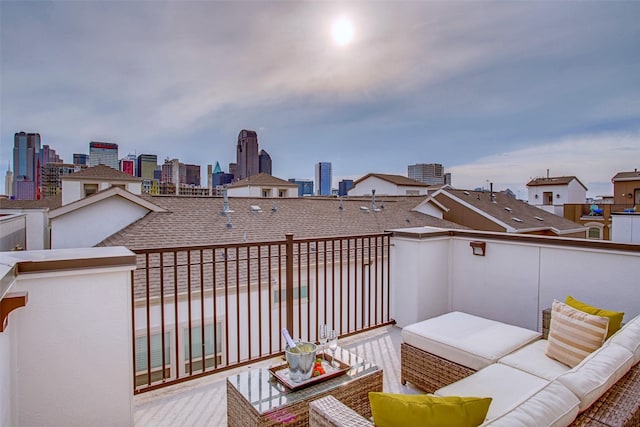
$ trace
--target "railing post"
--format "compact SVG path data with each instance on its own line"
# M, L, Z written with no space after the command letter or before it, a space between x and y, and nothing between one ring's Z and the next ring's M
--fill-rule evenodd
M293 336L294 318L293 314L294 304L293 268L294 264L293 255L293 234L289 233L286 233L286 284L285 282L286 290L286 327Z

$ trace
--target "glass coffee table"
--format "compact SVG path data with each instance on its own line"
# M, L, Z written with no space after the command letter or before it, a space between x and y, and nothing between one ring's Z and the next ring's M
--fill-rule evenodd
M268 368L252 369L227 377L227 420L229 426L245 426L249 425L270 426L285 424L289 426L301 426L308 425L308 406L310 402L330 394L366 418L372 417L367 393L374 391L382 391L383 383L383 370L375 365L342 348L336 350L336 359L351 366L345 373L300 389L292 390L277 380Z

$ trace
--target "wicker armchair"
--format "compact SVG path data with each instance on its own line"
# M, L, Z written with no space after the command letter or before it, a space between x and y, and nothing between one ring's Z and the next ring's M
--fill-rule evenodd
M374 425L371 421L363 417L348 407L332 396L330 395L311 402L309 405L309 423L310 427L337 427L341 426L366 427L370 427Z

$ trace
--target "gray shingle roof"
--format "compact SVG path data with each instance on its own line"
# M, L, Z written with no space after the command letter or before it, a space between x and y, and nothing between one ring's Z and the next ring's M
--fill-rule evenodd
M60 194L54 196L45 198L38 200L15 200L0 198L0 208L5 209L48 209L52 210L58 208L62 205L62 198Z
M114 169L108 166L100 164L96 166L92 167L61 177L61 179L101 179L114 181L124 181L139 182L143 180L142 178L132 176L123 172Z
M260 173L241 180L228 185L228 188L244 187L249 186L255 186L259 185L264 186L297 187L299 186L297 184L278 178L266 173Z
M637 171L629 172L618 172L612 179L612 181L629 181L640 180L640 171L635 170Z
M420 182L401 175L384 174L376 173L370 173L360 178L353 183L356 185L360 182L370 177L375 177L380 179L391 183L397 185L407 186L424 187L428 187L431 185L424 183Z
M526 184L527 187L536 186L561 185L568 185L571 181L575 180L583 187L587 190L587 188L577 177L573 176L562 176L560 177L548 177L535 178L530 181Z
M492 201L490 192L460 190L446 189L445 192L450 194L475 208L484 212L491 217L513 228L517 231L536 229L554 229L560 232L567 232L571 230L584 229L583 225L569 220L563 217L545 211L520 200L507 196L505 192L494 192L494 201ZM438 201L449 207L444 197L435 196Z
M221 214L223 207L223 198L197 198L143 195L142 197L167 210L166 213L153 212L103 241L97 246L111 246L122 245L132 249L141 249L189 246L277 240L284 239L286 233L292 233L298 238L358 235L382 232L389 229L424 226L451 228L466 228L456 224L411 210L423 200L425 196L392 196L377 198L376 204L380 211L375 212L370 209L370 198L346 198L342 200L343 210L339 209L341 201L335 198L263 198L235 197L229 199L229 208L234 211L228 215L233 228L227 228L227 217ZM260 206L261 212L254 211L250 206ZM360 207L368 207L366 211Z

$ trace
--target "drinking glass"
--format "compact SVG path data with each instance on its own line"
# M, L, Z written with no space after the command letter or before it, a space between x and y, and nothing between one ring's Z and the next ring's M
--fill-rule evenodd
M331 365L334 367L339 367L339 364L336 362L335 357L335 353L337 349L338 343L338 336L335 330L331 330L328 337L329 349L330 350L332 354L332 358Z
M328 328L326 324L322 324L319 328L319 335L318 337L321 348L322 355L322 359L324 359L324 351L328 338Z

